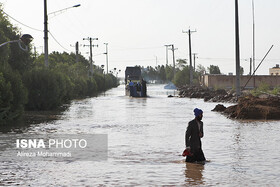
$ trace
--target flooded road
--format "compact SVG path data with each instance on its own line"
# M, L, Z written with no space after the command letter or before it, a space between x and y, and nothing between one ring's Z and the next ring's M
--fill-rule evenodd
M280 157L279 143L280 121L260 122L243 122L229 119L218 113L211 111L218 103L206 103L199 99L177 98L170 98L166 97L174 92L163 90L163 85L148 85L148 98L131 98L124 96L124 86L113 89L98 97L73 101L68 110L64 112L60 120L34 125L25 130L24 134L52 133L57 134L108 134L108 159L101 161L46 162L1 162L0 171L0 186L13 186L17 185L26 186L123 186L148 186L163 185L186 186L192 185L203 186L242 186L246 185L251 186L277 186L280 182ZM201 142L206 159L211 161L203 165L184 163L184 157L180 156L185 147L184 138L188 121L194 118L193 111L197 107L204 111L204 137Z

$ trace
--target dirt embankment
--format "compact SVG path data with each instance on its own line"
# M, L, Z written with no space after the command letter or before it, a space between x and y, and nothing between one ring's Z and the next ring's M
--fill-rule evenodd
M241 97L237 100L236 94L232 91L227 91L222 89L216 90L212 90L207 88L196 86L185 86L178 88L179 92L179 97L200 98L204 99L204 101L217 102L223 102L238 103L232 106L226 107L220 104L219 104L211 111L216 111L221 112L231 118L239 119L262 120L280 120L280 96L273 96L269 94L266 94L265 97L255 97L249 94L251 93L245 91L242 93L243 97Z
M241 119L260 120L280 120L280 98L278 97L273 97L261 98L250 95L250 96L243 97L239 98L238 103L238 104L231 106L227 107L227 108L222 105L218 105L211 111L216 111L221 112L230 117L231 118Z
M183 86L179 88L178 87L179 93L179 97L199 98L204 99L204 101L215 102L231 102L233 103L237 101L235 93L232 91L227 91L223 89L214 90L198 86Z

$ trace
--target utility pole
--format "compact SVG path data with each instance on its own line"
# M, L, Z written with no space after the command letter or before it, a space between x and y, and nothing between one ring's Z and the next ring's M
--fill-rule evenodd
M253 57L252 61L253 65L253 71L254 73L256 69L255 68L255 15L254 4L254 0L252 0L252 6L253 20ZM255 87L255 74L254 76L254 89Z
M252 0L252 6L253 20L253 71L255 71L255 17L254 4L254 0Z
M44 56L45 66L47 67L49 66L48 53L48 31L49 33L48 28L48 15L58 13L56 12L60 12L71 8L75 8L80 6L80 4L76 5L66 8L53 12L52 12L48 14L47 9L47 0L44 0L44 48L45 52Z
M49 66L48 55L48 21L47 6L47 0L44 0L44 56L45 66L47 67Z
M197 53L193 53L194 59L194 68L193 69L195 73L196 61L197 55L196 57Z
M93 67L92 52L92 47L96 47L94 46L98 47L98 45L92 45L92 40L98 40L98 38L93 38L89 37L87 38L83 38L83 40L88 40L90 43L90 45L83 45L85 46L89 46L90 48L90 70L92 76L93 74Z
M107 73L108 75L108 43L104 43L106 46L106 52L103 54L106 54L106 63Z
M250 58L250 70L249 74L252 75L252 58Z
M79 46L80 46L78 41L77 41L74 46L70 44L71 47L75 47L76 63L80 62L79 61L79 54L80 54L79 50Z
M175 55L174 51L178 49L176 48L175 50L174 45L175 44L171 44L171 48L173 56L173 80L175 77L175 72L176 74L175 69Z
M156 63L156 67L157 67L158 61L157 56L155 56Z
M240 57L239 34L239 22L238 5L238 0L235 0L235 28L236 44L236 92L237 98L241 95L240 80Z
M75 46L76 52L76 63L80 62L79 61L79 42L76 42Z
M170 45L165 45L166 49L166 65L168 65L168 47L172 46Z
M192 61L192 57L191 42L191 35L193 32L197 32L195 31L191 31L190 29L187 31L182 31L183 33L187 33L189 36L189 53L190 67L190 85L192 85L193 79L193 74Z

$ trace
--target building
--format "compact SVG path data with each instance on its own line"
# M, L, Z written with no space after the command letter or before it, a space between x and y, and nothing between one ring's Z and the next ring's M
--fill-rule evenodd
M272 75L280 75L280 69L279 64L276 64L276 66L272 68L269 69L269 74Z
M206 74L201 77L201 84L209 88L216 89L234 89L236 86L236 76L234 75L210 75ZM245 75L247 76L240 76L240 85L242 88L251 89L255 87L257 87L264 83L269 85L271 87L275 87L280 85L280 76L268 75L256 75L251 77L250 75Z

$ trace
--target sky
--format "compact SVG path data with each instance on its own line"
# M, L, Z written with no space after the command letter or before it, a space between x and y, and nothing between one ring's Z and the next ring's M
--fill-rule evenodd
M218 66L223 74L235 73L235 27L234 0L48 0L48 13L67 8L81 3L80 7L69 9L58 14L50 14L48 22L49 30L49 52L56 51L75 52L74 44L78 41L80 45L80 53L89 59L89 47L85 46L90 43L82 38L99 38L93 41L98 47L93 47L93 60L96 65L106 64L105 47L104 43L108 43L109 70L116 68L121 70L121 76L124 76L124 71L126 66L140 65L145 67L147 66L166 65L166 45L174 43L176 59L186 59L189 65L188 34L181 32L189 29L196 32L192 33L192 53L197 53L196 65L200 64L206 68L212 65ZM269 75L269 69L280 63L280 26L279 22L280 14L280 0L254 0L255 14L255 23L256 67L272 45L275 45L256 73L260 75ZM44 24L44 7L43 0L0 0L3 5L4 11L11 16L10 20L12 24L20 28L21 34L31 34L34 39L32 43L39 53L43 53L44 39ZM249 74L249 60L253 54L252 0L239 0L240 53L241 65L244 69L244 74ZM172 64L172 51L168 50L168 63Z

